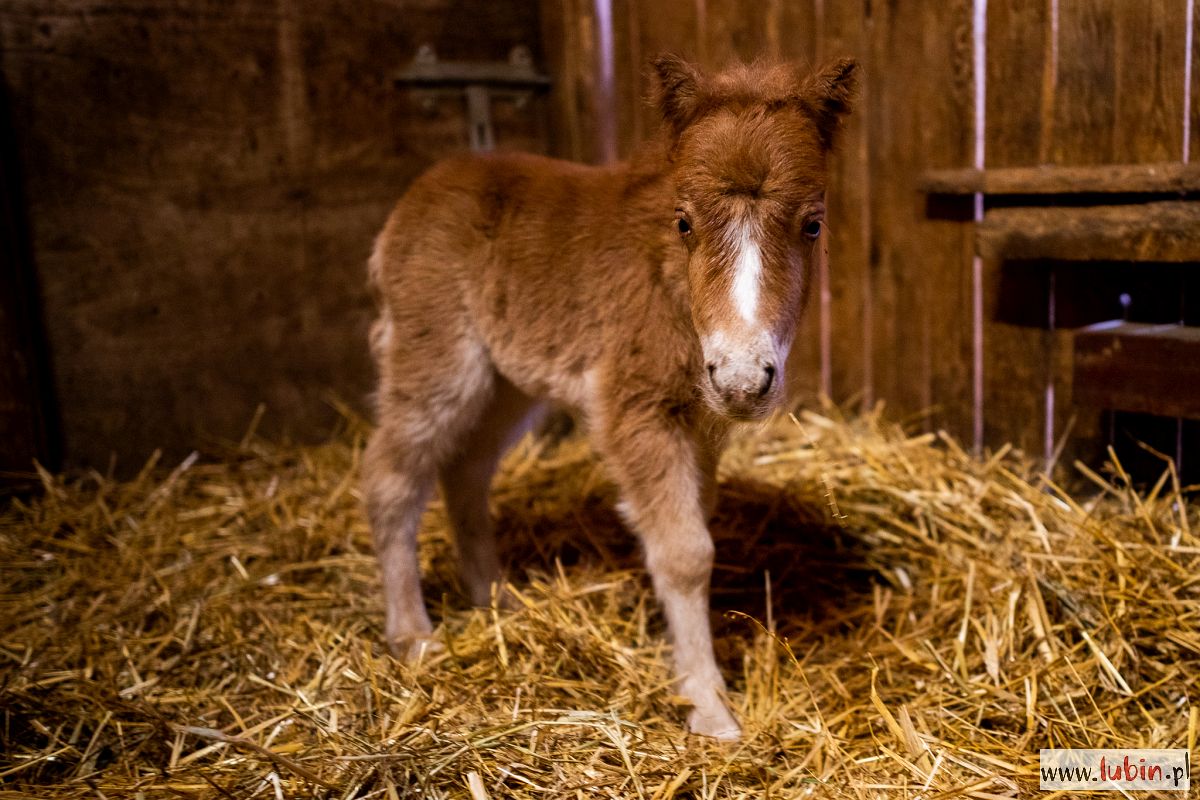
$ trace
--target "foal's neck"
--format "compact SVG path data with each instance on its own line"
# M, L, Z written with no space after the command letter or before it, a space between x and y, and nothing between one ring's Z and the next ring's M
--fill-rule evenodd
M663 137L654 137L638 146L624 165L628 178L628 183L632 185L640 184L651 185L667 178L671 165L669 146Z
M652 283L655 292L660 292L669 305L672 325L689 330L693 339L687 273L687 255L674 228L675 188L669 146L665 138L659 137L643 143L633 152L629 160L613 167L620 173L620 188L621 200L617 213L622 229L628 233L643 269L654 270Z

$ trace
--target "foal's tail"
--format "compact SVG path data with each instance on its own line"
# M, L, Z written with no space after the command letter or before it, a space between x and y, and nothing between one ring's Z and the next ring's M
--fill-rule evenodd
M371 325L368 337L370 353L378 365L390 343L392 327L386 294L383 290L384 251L386 244L386 228L376 238L372 251L367 263L367 279L368 289L379 315Z
M386 229L376 236L372 250L367 263L367 275L368 289L377 308L383 309L385 298L382 290L383 252L385 244Z

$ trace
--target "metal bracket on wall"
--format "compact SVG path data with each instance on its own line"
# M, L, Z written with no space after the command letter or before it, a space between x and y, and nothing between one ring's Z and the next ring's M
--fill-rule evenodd
M439 98L447 96L465 97L470 145L473 151L490 151L496 146L491 114L491 101L496 98L510 99L519 108L527 104L535 92L548 90L552 79L534 69L531 51L525 46L513 47L507 62L479 62L439 61L432 46L427 44L420 47L413 62L394 77L396 85L414 88L414 96L423 107L431 110Z

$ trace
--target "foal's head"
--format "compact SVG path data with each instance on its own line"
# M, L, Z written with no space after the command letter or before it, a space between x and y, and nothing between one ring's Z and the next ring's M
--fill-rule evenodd
M739 419L761 418L784 397L784 367L807 292L812 263L822 249L827 154L841 117L847 112L855 83L855 62L838 60L809 75L788 66L742 66L709 78L675 56L664 56L655 61L656 99L668 132L675 191L675 226L688 254L688 277L693 321L700 338L706 369L699 382L706 401L717 412Z

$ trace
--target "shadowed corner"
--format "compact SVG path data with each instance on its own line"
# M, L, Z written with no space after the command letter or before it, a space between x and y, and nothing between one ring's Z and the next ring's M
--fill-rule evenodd
M757 635L753 625L729 612L746 614L787 640L833 633L871 604L878 571L872 568L862 539L833 521L821 485L783 485L733 473L720 481L717 507L710 527L717 550L710 597L718 658L727 669L734 666ZM588 564L608 573L635 571L649 588L640 545L615 512L616 492L582 439L573 438L562 441L529 442L530 454L517 453L497 480L493 496L498 541L510 581L519 587L540 576ZM430 578L430 596L446 595L447 608L467 607L453 579L453 563Z
M712 589L712 608L721 619L715 630L721 657L737 656L729 647L737 640L747 647L756 633L747 622L728 613L739 612L750 615L783 638L792 639L802 632L808 637L832 624L834 628L861 606L870 606L875 572L868 562L868 555L861 540L832 520L819 486L797 487L777 484L742 476L732 476L721 482L718 505L711 527L717 550Z

